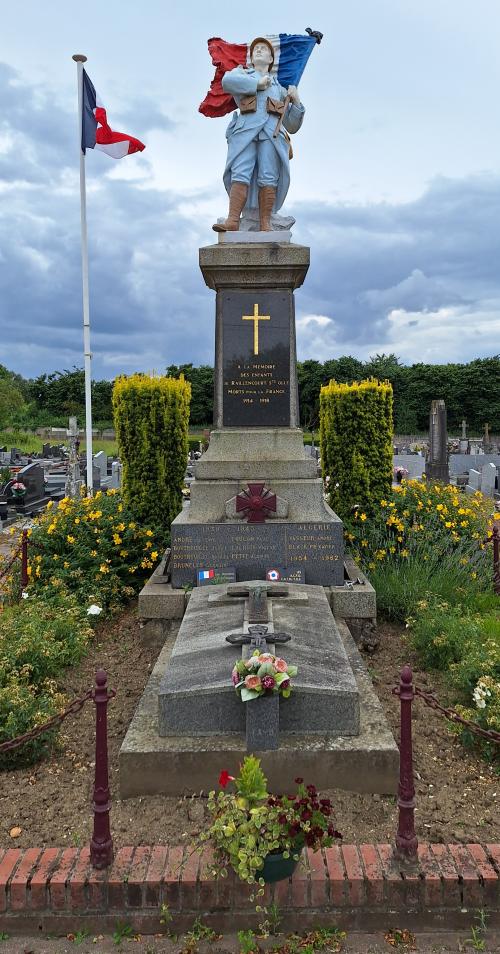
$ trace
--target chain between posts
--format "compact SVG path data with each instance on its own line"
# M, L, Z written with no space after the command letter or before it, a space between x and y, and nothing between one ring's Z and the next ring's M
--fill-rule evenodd
M0 744L0 754L6 752L13 750L26 743L36 738L40 735L59 726L67 717L80 711L88 700L93 698L94 690L89 690L85 695L75 700L62 712L54 716L44 724L34 728L20 736Z
M0 580L6 577L17 559L22 551L22 542L16 550L9 560L6 566L0 570Z
M414 689L415 696L419 697L424 701L426 705L444 715L448 720L465 727L474 734L489 741L500 745L500 732L493 730L486 730L476 724L460 715L456 710L442 706L432 692L427 692L416 686ZM393 690L394 694L399 694L399 690Z

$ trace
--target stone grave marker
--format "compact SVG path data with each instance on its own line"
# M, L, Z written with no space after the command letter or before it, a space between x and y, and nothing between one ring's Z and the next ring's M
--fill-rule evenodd
M496 487L497 469L494 463L486 463L481 470L481 490L484 495L493 498Z
M465 488L467 493L471 494L476 492L477 490L481 490L481 478L482 476L481 471L471 468L469 472L468 481Z
M107 455L104 451L100 451L94 455L93 460L94 466L99 470L101 483L107 478L108 468L108 460Z
M432 401L431 405L429 423L429 447L425 470L426 478L449 483L449 477L447 439L447 414L444 400L440 399Z

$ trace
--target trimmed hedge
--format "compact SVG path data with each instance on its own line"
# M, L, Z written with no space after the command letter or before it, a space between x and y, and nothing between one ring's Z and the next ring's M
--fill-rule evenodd
M390 492L392 484L393 393L391 383L370 379L360 383L346 384L333 381L320 389L320 435L323 476L327 485L330 505L340 517L347 517L357 506L365 515L375 512L382 498Z
M182 509L182 490L187 462L189 411L191 387L182 376L178 379L135 374L129 377L118 377L115 382L112 396L116 434L123 467L123 498L141 521L166 529Z

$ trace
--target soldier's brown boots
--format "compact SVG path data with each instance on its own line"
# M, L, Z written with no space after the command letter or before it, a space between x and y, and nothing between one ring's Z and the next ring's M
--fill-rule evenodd
M276 188L265 186L259 189L259 200L260 230L263 231L272 231L271 220L271 216L276 194Z
M222 223L215 223L212 227L216 232L235 231L239 231L240 220L240 216L245 204L247 197L248 187L245 183L239 182L234 182L231 186L229 197L229 212L226 221Z

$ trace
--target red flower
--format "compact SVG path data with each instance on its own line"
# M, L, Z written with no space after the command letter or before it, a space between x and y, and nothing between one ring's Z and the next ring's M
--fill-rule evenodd
M219 780L219 785L220 785L224 788L227 786L228 782L234 780L234 777L230 775L227 771L228 770L223 770L220 775Z

